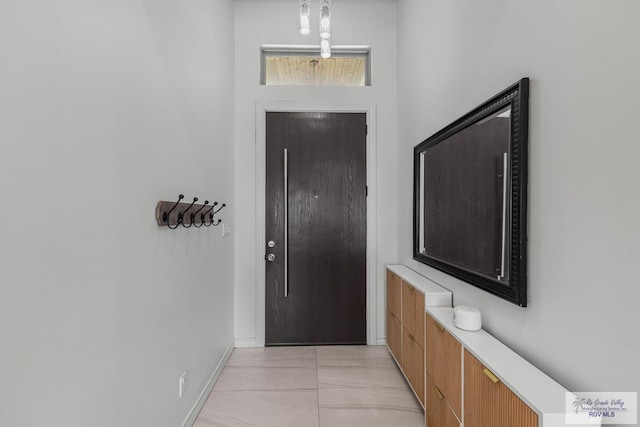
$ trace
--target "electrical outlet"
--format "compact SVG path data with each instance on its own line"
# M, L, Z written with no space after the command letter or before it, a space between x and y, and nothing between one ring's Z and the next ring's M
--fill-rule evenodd
M186 388L186 384L187 374L185 371L179 378L179 397L182 398Z
M222 223L222 237L225 237L230 235L231 233L231 224L229 223Z

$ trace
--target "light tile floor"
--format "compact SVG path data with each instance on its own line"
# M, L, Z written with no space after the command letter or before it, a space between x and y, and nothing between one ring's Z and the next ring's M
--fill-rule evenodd
M385 346L324 346L320 347L282 347L235 349L195 422L194 427L226 426L297 427L339 427L376 426L419 427L424 425L423 412Z

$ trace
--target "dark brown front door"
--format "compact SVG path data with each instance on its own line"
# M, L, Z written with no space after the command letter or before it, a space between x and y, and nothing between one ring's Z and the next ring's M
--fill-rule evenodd
M366 344L366 113L324 113L312 112L296 113L268 112L266 118L266 241L265 251L266 277L266 322L265 345L310 344Z

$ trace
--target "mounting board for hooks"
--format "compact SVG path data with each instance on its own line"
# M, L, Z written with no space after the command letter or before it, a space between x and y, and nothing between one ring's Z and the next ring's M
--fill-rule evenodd
M192 203L180 203L184 196L180 195L177 202L163 201L159 201L156 206L155 215L158 226L168 226L169 228L174 229L181 225L186 228L193 226L197 228L204 226L208 227L212 225L215 226L220 225L221 219L214 220L215 215L227 204L218 205L218 201L210 205L207 199L203 204L197 204L198 198L195 196Z

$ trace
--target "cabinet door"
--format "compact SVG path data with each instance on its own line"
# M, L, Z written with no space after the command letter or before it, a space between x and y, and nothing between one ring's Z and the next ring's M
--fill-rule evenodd
M425 415L426 427L460 427L460 423L452 411L440 390L435 385L429 376L427 374L426 395L426 408Z
M394 314L387 310L387 344L389 348L395 357L398 364L402 364L402 327L398 318Z
M406 328L403 328L403 357L402 368L415 393L419 400L424 405L425 400L424 397L424 378L425 374L424 367L424 351L415 338L408 332Z
M435 320L430 315L426 315L426 369L427 373L432 379L435 385L442 393L450 405L457 416L461 419L462 395L462 348L460 343L452 336Z
M538 427L538 415L522 401L489 370L485 367L470 353L465 348L464 355L465 376L464 381L465 415L464 420L465 427Z
M425 301L424 294L406 282L402 281L402 316L401 323L415 339L420 347L424 348L424 323Z
M401 278L391 271L387 269L387 310L394 314L399 321L401 321Z

